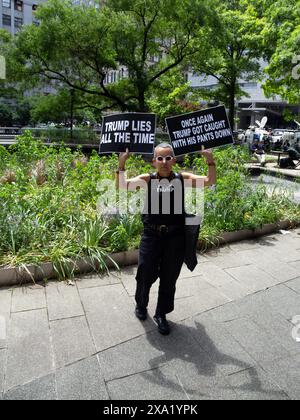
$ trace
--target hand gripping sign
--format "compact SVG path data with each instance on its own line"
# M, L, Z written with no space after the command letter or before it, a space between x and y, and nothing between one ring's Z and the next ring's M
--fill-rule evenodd
M156 120L155 114L131 113L125 114L116 114L104 117L103 122L99 154L125 152L127 148L131 153L148 154L153 154L155 142Z
M232 131L230 127L225 107L223 106L219 106L213 108L169 118L166 119L166 123L168 128L170 139L176 156L179 156L205 149L208 149L229 144L233 144L233 138Z

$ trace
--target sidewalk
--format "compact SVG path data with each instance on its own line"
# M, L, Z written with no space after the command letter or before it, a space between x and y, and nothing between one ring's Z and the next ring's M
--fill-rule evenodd
M169 317L172 328L171 336L164 337L159 334L151 317L143 324L133 315L136 266L108 276L88 276L77 280L75 286L68 286L64 283L53 282L44 287L38 285L20 288L0 289L0 323L6 321L6 336L0 331L0 399L175 399L300 399L300 345L292 337L293 330L297 332L291 320L300 313L300 228L285 235L276 234L253 241L240 242L199 256L199 264L193 274L184 267L177 289L175 310ZM149 313L154 314L157 289L156 284L151 295Z

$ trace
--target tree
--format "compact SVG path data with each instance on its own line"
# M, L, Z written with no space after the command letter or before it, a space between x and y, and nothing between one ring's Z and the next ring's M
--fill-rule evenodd
M191 94L190 84L186 82L183 71L179 70L175 70L161 77L159 81L155 84L151 90L151 95L148 95L147 104L148 108L158 116L158 123L164 130L165 126L165 118L178 114L182 114L195 111L200 109L198 94Z
M265 2L266 9L265 13L267 24L264 32L265 40L265 54L266 58L269 62L266 72L268 78L264 85L265 92L268 96L279 95L292 104L299 104L300 90L300 5L299 0L291 0L288 2L281 0L269 0Z
M217 87L213 90L201 90L202 96L208 99L213 99L224 102L229 109L229 119L232 127L234 127L235 105L235 100L247 94L240 88L239 80L249 81L259 79L261 72L259 61L263 54L263 37L262 33L265 25L265 21L263 15L263 10L255 0L216 0L214 5L215 15L209 26L205 28L201 28L199 32L198 46L198 50L197 54L193 56L192 67L196 73L213 77L217 82Z
M15 47L11 54L15 67L15 78L35 86L47 83L57 89L63 86L81 92L84 105L96 108L101 111L114 108L122 110L147 111L147 94L151 88L161 77L180 65L193 54L192 41L199 27L204 24L205 6L210 0L106 0L105 6L98 8L73 5L71 1L63 0L49 0L38 9L37 16L40 22L40 26L30 25L25 27L15 36ZM118 72L123 65L128 71L128 77L117 80L110 84L106 84L106 77L110 70Z
M5 30L0 29L0 56L5 57L6 73L6 79L0 79L0 98L3 100L10 99L8 100L14 99L18 95L18 91L15 86L11 83L10 74L7 68L12 68L11 54L10 53L13 48L13 39L10 33Z
M31 111L31 120L35 123L46 123L50 121L56 123L63 123L67 125L71 118L71 108L73 112L73 118L79 121L88 120L92 123L96 122L95 116L91 110L87 110L85 106L82 106L82 99L79 94L66 89L63 89L54 93L46 95L41 94L33 96L30 101L32 106Z
M13 112L10 106L4 103L0 103L0 126L8 127L12 126L13 122Z
M14 67L14 61L12 60L11 51L13 48L13 39L10 33L5 30L0 29L0 55L5 56L6 66L6 79L0 80L0 96L1 100L0 109L0 125L5 126L18 125L20 126L29 124L30 115L29 110L30 107L27 99L23 97L24 92L13 83L12 70Z

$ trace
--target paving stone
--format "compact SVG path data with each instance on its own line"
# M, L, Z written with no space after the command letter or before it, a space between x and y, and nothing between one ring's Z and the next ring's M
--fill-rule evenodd
M220 257L210 260L217 266L222 269L224 269L236 267L246 266L252 263L240 253L234 253L232 252L227 255L218 256Z
M17 387L13 389L8 392L4 395L5 400L50 400L56 400L56 394L55 379L54 374L41 378L36 380L22 386Z
M81 317L77 318L72 318L50 322L50 326L55 357L56 367L63 367L63 366L85 358L92 355L96 352L85 317Z
M284 284L288 287L297 293L300 294L300 277L297 277L299 278L293 280L286 283Z
M295 316L300 315L300 295L289 288L283 285L279 285L278 287L272 288L268 290L264 293L262 297L263 299L263 303L267 304L271 307L274 312L279 313L288 320L290 320Z
M61 319L74 317L79 316L83 316L84 314L78 291L76 287L68 286L64 283L54 282L47 285L46 290L47 301L49 318L50 321Z
M232 389L234 389L237 394L238 400L289 400L288 395L282 390L274 383L272 383L262 370L257 367L253 367L246 370L230 375L227 379Z
M46 310L34 310L36 311L21 312L12 314L11 322L8 339L8 351L6 381L6 390L7 390L34 380L41 377L45 376L53 371L53 357L50 340L49 328Z
M254 293L257 291L266 289L267 288L273 286L279 282L276 279L260 269L253 265L228 269L224 270L229 274L236 280L247 287L251 291Z
M286 308L290 311L289 305L290 299L287 304L284 300L281 306L273 302L268 297L274 288L261 292L246 297L241 300L225 306L223 310L226 316L226 306L227 308L227 317L222 315L222 308L211 312L211 317L218 322L219 321L227 321L235 319L242 319L242 318L251 320L263 330L265 330L272 338L278 342L287 350L293 353L297 352L298 348L296 344L292 339L292 324L288 321L293 317L283 316L280 312L285 312ZM276 286L275 289L280 288L284 286ZM285 296L281 292L281 298ZM293 303L294 307L296 307L296 303ZM285 293L285 288L282 289Z
M132 340L102 352L98 354L98 358L101 370L106 381L131 375L155 368L166 362L164 355L159 345L160 339L156 331L151 333Z
M10 290L0 289L0 315L5 314L9 314L11 309L11 302L12 290Z
M297 271L297 269L286 263L280 262L276 260L272 259L271 261L266 259L264 262L258 262L257 267L264 271L279 281L275 284L277 284L285 282L289 280L297 278L299 275L299 271Z
M11 315L3 313L5 314L0 314L0 349L5 349L7 346L7 338L9 329L10 321L10 316Z
M289 252L286 248L279 251L280 245L276 244L276 246L273 245L269 246L270 245L261 246L257 249L247 250L237 252L237 255L247 260L251 264L260 268L264 269L268 269L276 271L280 271L280 267L285 267L291 266L292 263L284 259L283 255L285 255ZM294 253L294 249L290 252Z
M216 288L212 289L204 289L199 295L191 297L180 299L175 299L175 311L168 315L168 318L174 322L181 321L191 317L199 314L210 309L215 308L224 304L231 300L223 294Z
M225 286L223 285L229 284L234 280L230 275L216 265L209 262L210 263L205 263L202 265L203 269L203 277L205 281L206 281L213 286L216 287Z
M122 272L115 271L111 271L108 276L107 272L103 274L103 273L87 275L80 277L76 277L75 279L78 289L90 288L95 287L104 286L112 284L117 284L121 282Z
M234 280L233 280L229 283L227 283L218 287L218 290L229 299L234 301L243 298L248 295L252 293L251 292L247 286L248 285L246 285Z
M256 363L249 355L232 337L226 330L223 324L215 322L206 314L195 317L191 320L186 321L185 324L189 329L190 333L200 345L201 349L207 352L212 360L224 375L228 375L247 369L256 365Z
M16 312L47 308L46 307L45 288L41 286L26 286L28 287L17 288L13 290L12 299L12 312Z
M299 274L300 272L300 260L298 261L290 262L289 265L298 271Z
M244 318L249 319L262 311L270 313L274 313L271 307L264 300L264 296L267 291L260 291L260 292L246 296L245 298L235 301L232 306L235 310L236 316L232 319L239 319Z
M260 246L258 242L254 240L245 240L243 241L242 241L230 244L230 246L229 246L231 250L236 252L239 251L243 250L256 249Z
M286 357L289 353L277 340L272 337L272 335L258 327L255 323L247 319L237 319L225 323L224 327L243 348L246 349L248 354L258 363L271 360L276 360L282 357Z
M6 356L6 350L2 349L4 350L0 350L0 394L3 393L4 389L4 380Z
M109 393L111 400L166 400L186 400L187 396L180 383L176 375L170 367L166 366L156 369L155 369L128 377L112 381L107 383Z
M232 252L232 250L229 245L225 245L218 248L213 248L208 250L205 255L209 260L214 259L216 260L218 258L225 255L230 255Z
M122 285L112 285L98 288L80 290L80 294L82 299L88 321L93 337L98 352L106 349L146 333L140 321L134 315L134 306L132 300L127 294Z
M11 290L0 289L0 349L3 349L7 347L7 332L9 328L10 317L11 301L11 297L12 293Z
M96 356L81 361L59 370L56 373L58 400L105 400L109 399L106 388L99 366Z
M270 246L276 246L277 243L279 243L279 239L280 235L277 233L278 234L272 233L274 234L267 235L260 237L257 238L257 242L262 246L272 247Z
M279 386L290 398L295 400L299 400L300 392L300 355L296 355L296 356L284 358L280 360L277 360L275 365L273 361L262 363L262 367L265 371L269 378Z
M264 247L260 247L260 248L246 250L242 250L237 252L236 253L237 258L241 258L245 261L246 260L247 261L247 265L258 265L256 264L261 263L263 264L266 259L266 252L267 252ZM268 256L268 260L271 258L272 261L273 257Z
M286 239L284 240L283 241L282 246L276 246L276 248L271 251L269 251L269 255L273 258L277 259L280 261L287 263L298 261L300 260L300 250L295 249L295 244L288 246ZM266 254L266 257L268 257L268 254Z
M190 357L186 359L182 356L181 360L172 361L170 365L175 373L188 396L189 399L194 400L235 400L237 396L234 390L230 389L229 385L224 376L218 371L217 367L213 361L209 359L206 353L198 349L193 354L189 353Z
M200 295L201 294L203 290L214 289L212 285L211 285L206 281L204 280L203 276L198 276L179 278L176 284L176 293L175 295L176 299L194 296Z
M195 366L201 374L220 375L220 371L217 370L215 365L209 355L203 351L198 341L194 337L191 332L191 327L184 322L180 324L172 324L172 333L168 336L160 336L159 346L163 356L162 361L166 360L169 367L171 363L176 366L182 362L188 366ZM147 338L151 344L155 336L154 334L148 334ZM201 362L199 365L196 363Z
M128 275L124 276L124 274L121 279L121 282L126 291L129 296L135 296L136 286L136 282L135 275ZM151 292L153 291L153 287L152 286Z
M266 307L262 308L251 315L251 320L255 323L262 329L266 331L271 337L282 345L286 350L292 354L298 354L299 350L299 344L293 339L292 335L292 331L294 326L281 315L273 312L267 311Z
M159 348L161 352L161 356L150 363L166 362L170 366L174 367L181 363L181 362L190 366L197 365L200 359L202 363L198 366L200 371L203 373L209 372L210 374L213 368L214 375L216 372L220 375L220 371L216 371L209 355L202 350L199 344L192 335L190 331L190 328L183 323L179 324L175 324L171 323L172 333L168 336L162 336L158 334L159 340ZM153 334L147 334L147 338L152 345L156 346L156 340L154 343L155 335Z
M230 302L217 308L215 308L207 312L205 315L212 318L214 321L222 323L241 318L241 314L240 314L238 305L234 302Z
M198 263L194 269L193 271L190 271L185 264L183 265L181 270L180 277L183 278L187 277L188 278L201 275L203 274L203 264L210 262L210 258L203 254L198 254Z

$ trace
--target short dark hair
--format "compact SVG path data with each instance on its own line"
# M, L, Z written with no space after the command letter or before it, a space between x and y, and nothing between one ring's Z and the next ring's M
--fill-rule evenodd
M154 154L154 158L156 155L156 151L158 148L162 148L167 149L167 148L171 150L171 154L174 158L175 156L174 151L172 145L168 143L164 142L165 143L162 143L155 147Z

